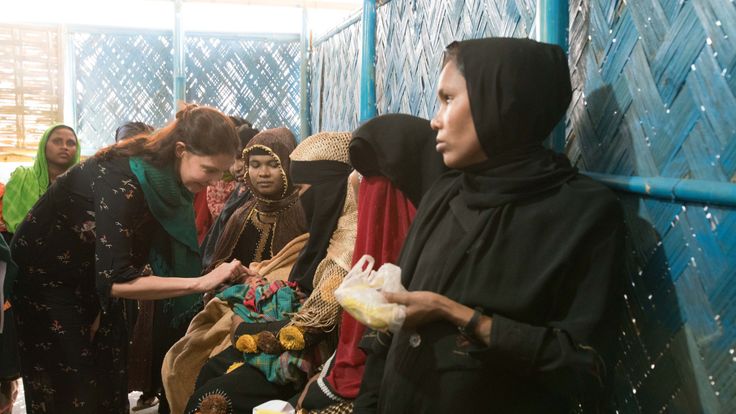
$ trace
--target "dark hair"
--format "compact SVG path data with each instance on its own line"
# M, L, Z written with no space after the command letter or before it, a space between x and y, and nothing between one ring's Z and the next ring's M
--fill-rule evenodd
M237 155L239 142L232 120L214 108L192 105L188 105L176 114L176 119L164 127L156 131L149 136L141 136L121 141L98 151L95 157L107 159L117 156L129 157L138 155L148 162L158 167L162 167L173 164L176 159L175 148L177 142L183 142L191 153L202 156L225 154Z
M464 66L462 62L459 58L461 48L460 46L460 42L454 41L448 45L447 45L443 53L442 68L444 68L450 60L455 63L460 72L464 77Z
M123 140L141 135L147 135L154 131L154 129L152 126L142 122L132 121L124 124L118 127L115 132L115 143Z
M230 115L229 117L231 121L232 121L236 128L238 128L244 125L248 125L247 126L252 128L252 124L247 120L243 118L238 116Z
M252 125L245 125L245 124L236 129L240 140L240 150L242 151L248 144L252 138L260 132L258 129L252 128Z

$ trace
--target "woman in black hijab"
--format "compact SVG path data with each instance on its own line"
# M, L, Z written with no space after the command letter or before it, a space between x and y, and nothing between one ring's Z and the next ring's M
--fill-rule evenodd
M610 330L623 236L622 210L612 192L576 172L566 157L543 148L542 142L565 113L572 94L565 54L559 47L524 39L488 38L450 44L438 85L439 109L431 124L437 131L436 148L450 169L425 195L399 259L406 294L385 294L390 301L407 305L407 318L401 332L393 337L385 364L377 410L382 413L477 412L520 413L567 413L578 402L585 404L593 401L604 377L603 346L613 341ZM370 356L366 373L375 359Z

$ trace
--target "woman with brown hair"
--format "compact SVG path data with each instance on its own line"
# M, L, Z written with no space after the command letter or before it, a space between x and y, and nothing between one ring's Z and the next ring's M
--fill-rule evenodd
M243 273L244 267L236 260L222 265L202 276L193 216L192 195L219 178L234 160L238 142L232 122L217 110L191 105L179 112L172 123L150 135L126 140L104 149L58 178L31 210L16 232L11 247L13 257L20 269L15 292L22 372L28 413L128 413L126 370L127 335L122 298L154 300L163 299L167 327L171 330L201 294Z

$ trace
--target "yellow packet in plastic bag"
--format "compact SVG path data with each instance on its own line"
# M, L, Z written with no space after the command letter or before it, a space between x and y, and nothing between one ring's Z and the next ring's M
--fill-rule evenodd
M389 263L382 265L377 271L373 270L375 259L369 255L364 255L354 266L334 293L337 300L348 313L361 323L373 329L398 332L403 324L405 317L405 306L387 302L382 292L398 292L407 291L401 284L401 271L399 267Z

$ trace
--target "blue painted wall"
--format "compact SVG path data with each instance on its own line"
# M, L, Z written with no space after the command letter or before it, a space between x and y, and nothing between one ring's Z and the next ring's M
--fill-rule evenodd
M570 3L570 63L575 92L567 126L567 154L581 169L624 176L665 177L734 183L736 176L736 77L732 76L736 60L736 4L720 0L675 1L661 0L577 0ZM733 209L699 203L678 203L620 192L627 214L630 247L624 265L627 271L626 314L619 341L624 353L616 368L615 406L622 412L736 413L736 232L736 213Z

